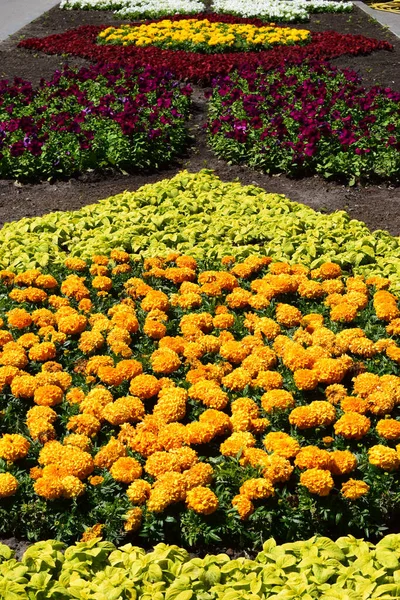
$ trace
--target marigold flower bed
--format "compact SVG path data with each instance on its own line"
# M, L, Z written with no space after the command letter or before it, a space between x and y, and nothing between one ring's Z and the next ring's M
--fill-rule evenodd
M106 45L133 45L141 47L154 46L168 49L211 54L218 52L224 52L258 50L265 50L277 45L289 45L307 43L310 39L309 31L292 28L271 26L257 27L252 25L242 24L211 23L208 19L187 19L176 21L166 19L155 23L140 25L123 25L119 27L110 27L100 32L97 42Z
M115 167L128 170L135 168L157 167L168 163L185 148L187 139L185 124L189 112L191 87L178 85L169 71L161 69L95 65L78 71L65 67L63 71L56 71L50 82L43 80L36 90L30 82L19 79L10 84L5 80L0 81L0 178L42 179L61 175L65 176L95 168Z
M157 67L170 69L177 77L208 84L214 76L227 74L233 70L246 64L252 69L261 66L267 70L281 65L300 62L309 59L323 60L347 54L351 55L366 54L376 50L391 50L392 46L388 42L376 40L357 35L344 35L331 31L320 33L311 33L311 42L305 46L276 47L266 51L254 52L215 54L207 56L201 53L188 52L181 50L172 51L154 47L118 46L105 47L96 43L97 37L107 26L83 26L76 29L42 38L32 38L21 41L19 47L42 51L51 54L66 54L83 57L93 61L110 63L121 62L127 65L152 65ZM227 15L210 14L206 16L210 22L235 23L244 23L260 27L265 24L260 19L244 19ZM180 20L194 17L174 16L170 20ZM196 18L202 18L200 13Z
M117 598L124 600L134 597L140 600L175 598L179 600L232 600L236 598L264 600L274 597L289 598L298 593L310 599L327 600L342 598L358 599L361 595L385 599L398 597L399 587L396 581L400 556L400 535L388 535L375 545L349 536L339 538L334 542L328 538L320 537L279 546L272 538L265 542L262 549L253 560L246 558L232 559L226 554L208 555L203 558L193 557L184 549L159 543L149 554L139 547L127 544L119 548L110 543L89 538L94 532L87 531L88 540L66 548L65 544L52 540L36 543L26 551L20 561L13 559L13 553L8 546L0 545L1 567L0 590L9 596L24 600L46 594L46 598Z
M267 173L279 172L292 175L319 173L326 177L341 177L354 184L357 180L369 178L387 178L398 179L400 170L400 123L399 110L400 94L390 89L376 86L369 90L361 85L361 80L354 71L336 69L332 65L313 62L308 65L282 67L268 73L245 68L229 77L222 77L213 82L213 91L209 106L209 143L218 155L231 162L244 162Z
M99 527L107 539L115 540L136 531L149 542L164 540L190 545L233 542L240 547L260 542L271 534L282 540L303 538L312 533L346 532L379 536L385 527L391 527L399 512L400 425L399 414L400 310L385 278L344 277L339 266L328 262L311 271L301 264L272 263L270 258L251 256L237 264L232 256L223 257L221 267L199 267L195 259L176 253L139 262L124 251L114 250L109 257L97 254L90 263L73 257L47 275L32 269L16 275L1 270L0 382L2 386L0 456L0 531L36 538L50 535L66 541L79 539L86 527Z
M230 253L240 260L255 252L271 255L275 259L302 263L315 269L324 262L333 260L349 272L367 275L382 274L389 277L393 289L400 291L400 260L399 240L384 231L371 232L364 223L352 219L343 211L328 215L319 213L282 195L268 193L261 188L233 183L224 183L208 170L195 173L181 172L175 177L142 187L135 192L126 192L72 212L59 212L5 224L0 233L0 264L2 268L10 267L19 271L30 268L62 263L70 255L89 258L94 254L107 252L116 247L148 257L169 254L171 247L200 259L207 255L211 261Z

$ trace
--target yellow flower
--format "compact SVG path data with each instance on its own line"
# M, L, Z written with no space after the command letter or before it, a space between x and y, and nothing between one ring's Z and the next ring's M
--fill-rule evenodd
M334 486L334 482L331 475L330 471L323 469L315 468L307 470L300 475L300 484L306 487L310 493L318 495L323 497L328 496L330 492Z
M0 498L3 498L11 496L15 494L18 488L18 482L16 478L10 473L6 472L7 473L0 473Z
M368 451L368 456L370 464L381 468L387 471L393 471L398 469L400 465L400 459L397 453L394 449L379 444L371 447Z
M209 515L216 511L219 505L218 497L208 488L201 486L197 486L188 491L186 497L186 502L189 509L193 510L197 513L204 515Z
M343 483L341 489L341 493L346 499L354 501L368 493L370 489L369 485L363 481L353 479L349 479L348 481Z

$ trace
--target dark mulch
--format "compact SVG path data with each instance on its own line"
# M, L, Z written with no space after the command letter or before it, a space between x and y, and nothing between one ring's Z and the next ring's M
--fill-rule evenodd
M190 124L195 141L187 156L169 169L156 173L143 173L125 176L117 173L102 174L89 173L68 181L22 185L9 181L0 181L0 224L22 218L40 215L57 210L72 210L125 190L135 190L142 185L172 176L182 168L194 172L204 168L212 168L225 182L238 178L242 184L256 184L271 192L281 193L296 201L301 202L321 211L347 210L353 217L365 221L371 229L386 229L394 235L400 235L400 191L398 187L379 185L351 188L335 183L327 182L318 176L296 180L284 176L270 177L244 167L230 166L215 157L207 147L201 127L206 120L206 103L203 97L203 90L195 88L193 117ZM0 77L11 79L15 76L23 77L37 83L41 77L50 77L53 72L67 62L67 58L36 53L16 47L21 38L39 37L62 32L81 25L117 24L111 12L64 11L54 8L0 45ZM314 15L310 23L298 25L314 31L333 29L341 33L353 33L388 41L394 45L394 52L379 51L367 56L350 57L344 56L331 61L338 66L352 68L362 75L365 85L370 86L378 84L390 87L400 91L400 40L382 27L356 7L352 14L336 15ZM86 65L87 61L76 58L69 58L68 63L73 66Z

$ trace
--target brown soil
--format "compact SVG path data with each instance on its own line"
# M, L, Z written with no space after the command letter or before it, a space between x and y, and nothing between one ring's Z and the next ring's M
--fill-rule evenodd
M385 229L394 235L400 235L400 188L382 184L351 188L335 183L328 182L317 176L297 180L282 176L267 176L245 167L231 166L222 160L218 160L207 146L202 126L206 119L206 102L203 96L203 89L195 88L193 114L190 125L195 141L187 156L169 169L154 173L143 173L125 176L118 173L107 174L88 173L68 181L49 182L23 185L8 181L0 181L0 224L22 218L35 216L58 210L73 210L126 190L133 191L142 185L172 176L182 168L194 172L204 168L213 169L223 181L238 179L243 184L256 184L271 192L281 193L296 201L301 202L323 212L346 210L355 218L364 221L372 230ZM20 39L57 33L85 24L115 24L112 13L89 11L64 11L54 8L0 45L0 77L11 79L15 76L23 77L37 83L41 77L48 77L66 62L66 57L44 55L15 47ZM309 23L300 26L316 31L334 29L342 33L353 33L390 41L394 47L394 52L379 51L367 56L351 57L344 56L331 62L338 66L352 68L361 74L367 87L378 84L400 90L400 40L356 7L352 14L338 15L314 15ZM84 59L70 58L69 64L75 66L89 64Z

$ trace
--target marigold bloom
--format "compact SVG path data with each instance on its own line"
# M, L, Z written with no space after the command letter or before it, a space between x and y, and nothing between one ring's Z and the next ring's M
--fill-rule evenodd
M352 471L356 469L357 465L357 459L355 455L351 452L346 450L342 451L336 450L330 454L331 463L330 467L330 471L335 475L343 475L348 474Z
M193 488L187 492L186 499L187 507L197 513L204 515L209 515L216 511L219 505L218 497L208 488L202 486L198 486Z
M312 468L303 472L300 476L300 484L306 487L310 493L318 495L323 497L328 496L330 492L334 486L334 482L331 475L330 471L323 469L316 468Z
M248 497L240 494L234 497L232 501L232 505L238 512L241 520L247 520L254 511L255 508L254 505Z
M9 326L13 328L19 329L23 329L30 326L32 323L32 318L30 314L24 309L15 308L6 313Z
M241 495L248 497L250 500L259 499L265 499L274 495L274 489L271 482L267 479L261 478L255 479L249 479L244 482L239 491Z
M85 485L79 478L72 475L68 475L61 480L61 482L63 489L62 493L63 497L69 499L78 497L84 494L86 487Z
M398 469L400 465L400 459L397 453L394 449L379 444L371 447L368 451L368 456L370 464L381 468L387 471L393 471Z
M101 424L99 420L93 416L89 414L80 414L82 415L77 415L70 418L67 424L67 429L72 431L76 433L83 434L89 437L93 437L97 434L101 427Z
M310 369L297 369L293 375L295 384L298 389L304 391L308 391L313 390L317 387L318 383L318 377L314 370Z
M288 459L296 456L300 450L300 446L298 442L293 438L289 435L283 432L270 432L263 438L263 443L265 447L268 452L275 453L283 457Z
M302 469L312 469L316 468L320 469L329 470L331 467L331 454L327 450L321 449L313 445L309 445L301 448L296 457L295 461L295 465Z
M300 324L302 317L301 311L295 307L288 304L278 303L276 310L276 318L277 322L287 327L293 327Z
M42 406L55 406L61 403L63 399L63 392L61 388L55 385L45 385L37 387L34 393L34 400L35 404Z
M291 408L295 405L295 401L293 395L289 392L285 390L276 389L266 392L261 398L261 405L265 412L270 413L277 409L278 410L285 410Z
M23 398L25 399L33 397L36 389L38 387L38 383L35 377L27 374L23 375L14 377L11 382L11 391L14 396L18 398Z
M142 468L140 464L136 459L129 457L120 457L113 463L110 469L110 473L113 478L117 481L127 484L132 483L135 479L139 479L142 474Z
M127 495L132 504L141 505L146 502L150 495L151 489L151 485L146 481L141 479L137 479L131 483L126 492Z
M341 489L341 493L345 498L349 500L354 501L365 495L369 492L370 488L368 484L363 481L354 479L349 479L348 481L343 483Z
M161 388L159 381L155 376L142 374L135 377L131 380L129 389L131 394L134 396L136 396L142 400L148 399L158 394Z
M369 419L363 415L351 412L346 412L334 425L334 430L336 435L340 435L346 439L353 439L357 440L360 439L366 435L370 429L371 423Z
M4 434L0 439L0 458L9 462L13 462L20 459L25 458L28 453L30 447L30 443L26 438L21 435L17 434Z
M126 520L124 524L124 530L127 532L133 532L139 529L141 525L142 519L142 511L139 507L135 507L128 511L126 516Z
M393 419L383 419L377 422L376 428L378 435L383 438L391 441L396 440L400 438L400 421Z

